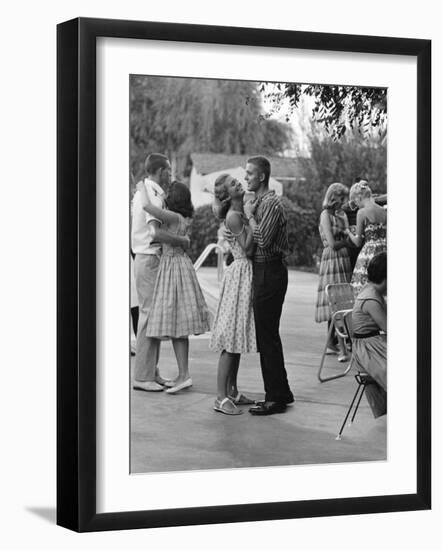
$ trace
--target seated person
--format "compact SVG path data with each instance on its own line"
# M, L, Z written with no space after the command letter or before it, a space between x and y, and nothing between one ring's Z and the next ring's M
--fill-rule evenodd
M352 314L353 332L353 356L358 370L367 373L373 378L374 383L366 386L366 396L375 418L386 414L387 368L387 316L385 297L387 289L387 256L384 251L375 255L369 263L367 268L368 282L361 290L355 301Z

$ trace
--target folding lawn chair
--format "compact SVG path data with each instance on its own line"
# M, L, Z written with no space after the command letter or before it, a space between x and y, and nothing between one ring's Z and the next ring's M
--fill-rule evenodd
M348 283L340 283L336 284L330 284L326 286L325 291L329 304L331 315L331 321L324 348L319 369L317 375L320 382L324 382L345 376L350 370L352 366L351 359L346 369L339 374L327 377L322 376L327 349L329 341L334 329L338 335L346 342L350 340L344 321L344 315L348 312L352 311L354 303L354 298L353 287Z

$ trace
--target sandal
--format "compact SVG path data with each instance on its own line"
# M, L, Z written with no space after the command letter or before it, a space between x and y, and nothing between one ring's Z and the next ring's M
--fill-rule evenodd
M236 397L229 396L229 399L236 405L247 405L254 404L255 402L256 401L249 398L240 392L238 392L236 396Z
M226 397L220 401L216 398L213 409L218 412L228 415L239 415L243 413L243 411L237 408L235 404L227 397ZM234 408L233 409L227 409L224 405L228 402L232 404Z

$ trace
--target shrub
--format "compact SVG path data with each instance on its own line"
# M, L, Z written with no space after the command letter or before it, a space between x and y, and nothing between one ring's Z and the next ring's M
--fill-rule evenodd
M316 258L321 245L317 226L318 221L316 213L314 209L303 208L295 204L286 197L280 197L287 217L289 246L291 253L287 260L289 266L297 266L314 267L316 264Z
M195 262L198 258L206 246L211 243L216 243L218 239L217 234L219 227L219 222L212 212L212 205L204 205L204 206L196 208L191 226L189 235L191 243L188 253L192 261ZM211 253L203 265L207 266L216 266L216 253Z

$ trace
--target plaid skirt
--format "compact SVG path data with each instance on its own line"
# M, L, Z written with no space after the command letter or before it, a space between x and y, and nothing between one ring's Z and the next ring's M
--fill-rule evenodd
M195 334L201 334L210 330L208 308L199 285L194 267L189 257L184 254L163 254L160 261L152 303L148 318L146 336L164 339L184 337Z
M336 251L327 246L323 251L319 271L319 278L315 316L315 321L318 322L328 321L331 317L330 311L325 289L328 284L349 283L351 278L351 266L347 248L342 248Z

